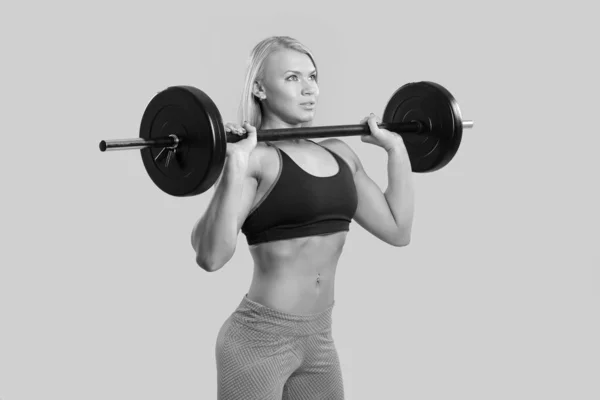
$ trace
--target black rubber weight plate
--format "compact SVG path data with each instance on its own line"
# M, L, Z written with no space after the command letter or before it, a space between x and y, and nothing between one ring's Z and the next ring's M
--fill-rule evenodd
M173 86L157 94L149 103L142 118L140 129L140 138L151 139L168 136L174 134L181 140L168 166L166 166L166 157L155 160L163 148L147 148L140 151L146 171L154 183L164 192L174 196L193 196L204 192L212 187L222 170L224 164L226 148L225 133L220 113L211 99L199 89L188 86Z
M455 155L460 145L462 137L462 117L457 102L449 92L438 83L424 82L409 83L401 87L393 94L384 111L382 122L388 123L397 122L409 122L417 119L426 125L426 132L418 134L402 134L414 172L433 172L447 165Z

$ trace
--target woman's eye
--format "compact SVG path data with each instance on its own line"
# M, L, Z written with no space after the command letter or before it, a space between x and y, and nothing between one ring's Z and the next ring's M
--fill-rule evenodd
M292 75L288 77L287 80L296 80L299 78L295 75ZM314 74L309 77L316 81L317 79L317 75L315 74Z

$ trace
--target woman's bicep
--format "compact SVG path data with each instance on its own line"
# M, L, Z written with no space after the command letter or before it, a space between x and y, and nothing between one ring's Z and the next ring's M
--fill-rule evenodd
M240 201L240 205L237 217L237 232L239 233L252 208L255 203L258 188L261 175L262 165L262 152L260 148L256 148L250 155L248 167L244 178L242 191Z
M357 191L358 203L354 218L357 223L366 230L381 240L389 244L396 245L402 245L398 239L399 235L399 230L384 193L380 188L366 172L357 154L345 142L338 139L327 139L321 143L335 151L347 161L353 173L355 186Z
M258 186L258 181L255 176L250 175L245 177L240 201L240 206L237 217L237 230L239 235L241 228L249 214L250 211L254 203Z
M356 170L354 182L357 190L358 202L357 209L353 219L366 230L381 240L389 244L396 245L398 236L398 227L385 196L378 185L369 177L363 168Z

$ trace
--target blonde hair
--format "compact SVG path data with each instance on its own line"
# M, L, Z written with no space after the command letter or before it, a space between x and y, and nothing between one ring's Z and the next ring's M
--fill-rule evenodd
M252 50L248 59L244 85L239 110L239 115L240 123L246 122L260 130L262 122L262 114L260 100L253 94L253 86L255 81L260 80L264 78L264 64L269 55L280 49L291 49L307 55L311 60L316 70L317 68L312 52L305 46L296 39L286 36L272 36L262 40Z

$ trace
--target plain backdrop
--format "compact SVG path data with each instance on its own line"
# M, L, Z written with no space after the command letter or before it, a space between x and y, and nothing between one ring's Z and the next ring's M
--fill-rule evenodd
M415 175L416 207L412 243L403 249L384 244L353 222L338 268L333 333L341 361L347 399L474 399L600 399L600 279L598 249L598 89L598 23L591 2L472 1L372 2L185 1L3 2L0 9L1 71L2 181L0 287L0 400L216 399L215 338L220 327L248 290L253 264L242 234L234 258L218 273L206 273L195 264L189 233L214 193L181 199L164 194L149 180L138 151L100 153L99 140L137 137L142 113L153 95L171 85L193 85L205 91L217 105L225 121L236 121L247 57L255 44L269 35L290 35L313 50L320 70L320 101L314 125L355 124L372 112L380 116L392 92L407 82L430 80L445 86L458 101L464 118L475 120L474 129L465 131L458 155L440 172ZM369 175L384 191L387 185L385 151L352 137L343 139L358 153Z

